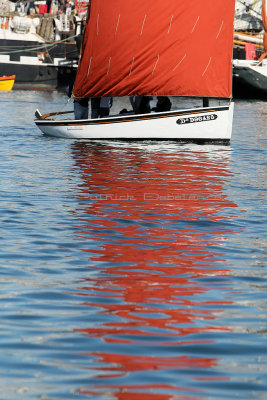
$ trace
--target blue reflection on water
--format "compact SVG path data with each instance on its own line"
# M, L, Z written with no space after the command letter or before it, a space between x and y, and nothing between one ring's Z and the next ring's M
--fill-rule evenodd
M3 94L1 102L1 209L0 213L1 333L0 397L4 399L79 399L159 400L224 398L231 399L263 398L266 393L266 220L266 172L264 168L266 156L266 104L262 102L237 102L233 138L230 146L211 146L179 145L171 142L158 144L92 143L49 139L41 136L32 123L32 118L25 119L25 103L31 116L40 101L47 102L57 110L62 94L12 92Z

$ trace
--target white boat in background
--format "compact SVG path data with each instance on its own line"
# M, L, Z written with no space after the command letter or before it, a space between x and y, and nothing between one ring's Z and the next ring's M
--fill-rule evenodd
M69 16L62 14L41 14L28 15L24 12L12 11L11 6L15 7L15 3L2 1L0 5L0 75L16 75L16 80L13 89L46 90L56 89L65 87L75 76L78 64L79 52L76 41L80 27L80 20L74 27L74 16Z
M236 32L259 32L263 30L262 21L262 0L236 0L235 5L235 13L234 28Z
M225 105L213 106L201 105L193 108L143 114L135 114L117 115L99 119L71 120L62 120L46 119L59 113L47 113L43 115L37 110L35 123L45 135L66 138L101 140L173 140L207 142L229 142L231 137L234 106L231 102L232 88L232 64L234 1L216 0L205 0L205 4L195 0L188 0L186 5L175 0L149 0L145 2L141 0L111 0L107 3L91 0L88 12L87 24L84 35L81 56L73 90L74 99L97 97L135 96L139 95L150 96L183 96L201 98L226 99Z
M251 5L247 4L246 6L249 13L241 14L235 21L234 45L233 62L233 89L234 97L257 98L267 99L267 44L267 0L256 0ZM242 5L243 1L239 1L238 3Z
M235 59L233 62L233 85L234 93L236 97L249 98L254 98L267 99L267 58L261 61L253 60L242 60Z

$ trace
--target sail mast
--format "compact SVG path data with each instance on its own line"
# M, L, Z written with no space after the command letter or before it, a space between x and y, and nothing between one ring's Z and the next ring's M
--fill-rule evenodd
M267 54L267 4L267 0L262 0L262 20L265 32L264 35L264 49Z
M262 0L262 21L264 29L264 37L263 41L264 47L264 52L260 57L258 60L260 62L266 58L267 56L267 0Z

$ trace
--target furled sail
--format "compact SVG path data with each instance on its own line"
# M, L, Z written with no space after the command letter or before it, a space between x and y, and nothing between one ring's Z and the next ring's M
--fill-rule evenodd
M88 97L143 95L171 95L221 97L231 97L232 85L232 62L233 28L235 0L189 0L185 1L171 0L91 0L89 8L80 61L72 95L77 98Z

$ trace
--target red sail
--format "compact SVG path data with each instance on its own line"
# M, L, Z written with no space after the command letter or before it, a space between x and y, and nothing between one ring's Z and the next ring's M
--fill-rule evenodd
M193 96L230 97L232 88L232 46L233 40L234 0L189 0L185 1L169 0L91 0L80 60L73 92L75 97L147 95L170 95Z

